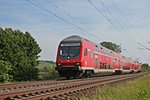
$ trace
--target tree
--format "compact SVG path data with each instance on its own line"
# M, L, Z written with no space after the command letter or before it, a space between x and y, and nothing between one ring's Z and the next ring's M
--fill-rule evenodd
M20 81L33 80L37 78L38 70L35 66L37 65L38 54L42 51L41 50L39 46L35 40L30 34L31 33L26 32L24 33L18 30L13 30L10 28L6 28L4 29L0 28L0 60L1 60L5 61L10 62L13 67L13 70L11 74L12 75L14 80Z
M0 60L0 82L6 82L11 81L13 77L11 77L13 76L8 74L12 71L12 67L10 63L8 62L7 62Z
M149 66L149 64L145 63L141 65L144 66L150 67Z
M105 47L109 49L118 53L121 53L121 46L116 44L116 43L109 42L103 41L105 42L101 42L100 44Z
M150 66L148 64L144 63L143 65L142 63L142 71L146 72L149 71L150 71Z

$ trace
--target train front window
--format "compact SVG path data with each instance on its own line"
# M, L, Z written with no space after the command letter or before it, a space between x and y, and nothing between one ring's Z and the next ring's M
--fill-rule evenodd
M67 59L69 59L78 58L80 53L80 43L62 43L60 46L60 58Z

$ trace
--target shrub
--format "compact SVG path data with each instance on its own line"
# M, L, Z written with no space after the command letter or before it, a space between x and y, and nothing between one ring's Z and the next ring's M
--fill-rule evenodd
M55 70L55 65L51 65L53 66L46 66L42 68L39 69L39 77L38 75L39 80L45 80L50 79L54 79L58 78L58 74Z

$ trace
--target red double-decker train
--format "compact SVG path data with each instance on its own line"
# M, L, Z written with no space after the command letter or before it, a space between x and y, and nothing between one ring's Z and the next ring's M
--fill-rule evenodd
M90 41L79 36L74 35L66 38L61 41L58 47L56 63L57 65L56 69L61 77L65 77L68 78L72 77L74 78L79 77L83 77L83 76L87 77L93 74L100 73L111 73L115 74L128 73L139 72L141 69L141 65L137 62L129 58L127 58L113 51L106 48L99 44L96 44Z

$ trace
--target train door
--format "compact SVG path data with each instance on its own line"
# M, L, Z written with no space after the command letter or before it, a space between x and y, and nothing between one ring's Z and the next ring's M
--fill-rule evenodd
M95 69L98 69L98 57L99 56L95 55Z
M123 66L123 62L121 60L120 62L120 70L122 70Z

